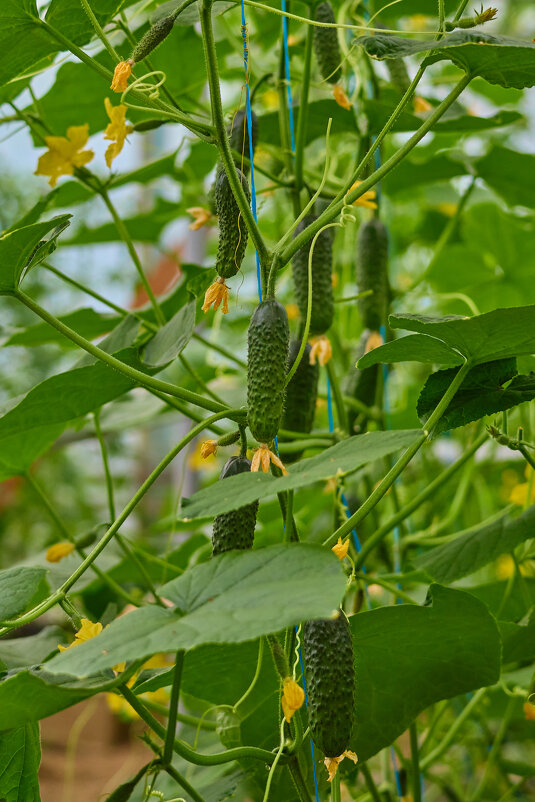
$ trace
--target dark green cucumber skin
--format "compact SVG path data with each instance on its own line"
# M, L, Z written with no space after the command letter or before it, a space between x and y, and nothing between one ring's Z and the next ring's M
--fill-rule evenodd
M333 237L330 228L320 234L316 241L312 258L312 296L310 334L315 335L324 334L330 327L334 318L334 305L332 281L332 253ZM296 299L302 318L306 319L308 300L308 260L312 240L295 254L292 260L292 272ZM295 237L317 219L315 215L306 215L296 228Z
M404 95L410 85L411 81L407 68L403 59L399 58L393 59L385 59L385 64L389 74L391 84L399 91L401 95Z
M372 289L372 295L357 300L357 305L365 328L378 331L386 322L389 291L388 286L388 235L386 227L380 220L374 218L361 225L358 236L356 276L357 285L359 294Z
M240 109L236 114L227 131L229 138L230 148L249 159L250 157L249 135L245 109ZM253 155L255 151L258 138L258 119L255 113L251 109L252 136ZM238 167L241 167L241 159L236 159L235 162ZM248 167L244 164L243 171L248 172Z
M254 539L258 502L254 502L232 511L218 515L214 520L212 538L212 557L225 552L233 550L247 550L252 548ZM220 481L230 476L250 471L251 463L247 458L237 456L229 459L225 465L220 475Z
M285 382L287 370L289 339L289 329L287 313L284 307L273 297L260 303L253 314L249 325L248 336L247 402L248 406L248 424L253 437L260 443L270 444L276 435L282 418L285 396Z
M248 238L247 228L235 199L227 176L221 164L217 171L215 185L215 203L219 221L219 238L216 262L216 272L223 278L229 278L235 275L239 270L244 257ZM237 168L237 175L249 201L250 195L247 177Z
M338 83L342 76L341 64L342 60L336 28L326 28L314 27L313 40L313 44L316 57L322 78L332 84ZM336 21L333 9L329 2L322 2L317 6L315 16L315 21L326 23L335 23Z
M310 365L310 346L307 342L302 358L296 371L286 388L286 396L285 409L281 427L291 431L310 433L313 426L316 406L319 370L319 364ZM291 369L300 349L301 340L291 341L288 362L288 369ZM285 462L290 463L295 461L301 456L302 451L285 455Z
M174 19L171 17L164 17L154 24L147 32L138 43L134 49L132 54L132 58L136 63L147 57L158 45L162 43L172 30L174 26Z
M309 723L314 744L328 757L339 757L348 747L353 727L354 713L355 678L352 638L348 620L341 610L336 619L320 619L307 622L303 625L302 640L306 672Z
M370 335L370 330L366 329L363 333L353 357L350 368L343 385L344 393L370 407L375 406L377 386L379 378L380 365L374 365L366 369L362 370L355 367L356 362L364 355L366 345ZM368 419L361 413L351 407L347 411L350 431L355 432L355 424L358 424L358 433L364 432L366 428Z

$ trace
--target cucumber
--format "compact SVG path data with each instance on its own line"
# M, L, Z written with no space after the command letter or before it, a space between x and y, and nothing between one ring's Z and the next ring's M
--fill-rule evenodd
M239 271L245 252L248 236L247 228L235 199L227 176L221 164L217 171L215 185L215 203L219 221L219 238L216 265L216 270L221 278L229 278L233 276ZM246 176L237 168L238 177L248 199L250 201L249 185Z
M398 90L401 95L404 95L410 85L411 81L407 68L403 59L401 58L395 58L393 59L385 59L385 64L388 71L391 84Z
M214 520L212 538L212 557L231 550L247 550L252 548L254 537L258 505L257 501L232 511L218 515ZM246 457L235 456L229 459L222 470L219 479L223 480L227 477L250 471L251 463Z
M313 40L313 44L316 57L322 78L332 84L336 84L340 80L342 73L341 66L342 58L338 40L337 28L326 28L314 27ZM336 21L333 9L329 2L322 2L316 7L315 18L316 21L326 23L335 23Z
M248 424L253 437L260 443L270 444L277 433L283 413L289 342L289 328L286 310L276 299L270 297L257 306L249 324L248 337L248 359L247 382Z
M344 394L370 407L375 406L377 386L380 374L380 365L377 364L363 370L354 367L356 362L364 355L370 332L367 328L362 335L352 360L350 369L345 379L343 386ZM348 422L351 432L355 432L355 426L357 425L359 433L365 432L368 420L366 416L355 409L348 407Z
M388 281L388 235L387 230L383 223L377 218L373 218L361 226L358 236L356 276L356 280L359 293L372 289L372 295L357 300L357 305L365 328L378 331L386 322L389 292Z
M249 138L247 121L246 116L246 109L240 109L235 115L233 120L227 130L230 147L235 151L249 159L250 155ZM255 113L251 109L252 137L253 155L256 148L258 137L258 119ZM241 165L241 159L236 158L235 163L239 168ZM243 166L244 172L250 169L245 165Z
M332 229L327 229L320 234L316 241L312 258L312 297L310 335L324 334L330 327L334 318L334 306L332 282L332 250L333 240ZM303 320L306 318L308 301L308 261L312 239L296 253L292 260L292 272L297 304ZM295 237L317 219L315 215L306 215L296 228Z
M348 620L341 609L335 619L320 619L307 622L303 625L302 640L306 672L309 723L314 743L328 758L339 757L348 748L353 726L354 712L355 675L352 638Z
M137 63L147 57L154 49L160 45L173 29L175 20L173 16L168 16L161 19L152 26L144 35L135 47L132 53L132 60Z
M311 346L307 343L303 356L295 373L286 388L286 404L282 424L282 428L298 432L309 433L312 429L314 420L316 404L319 372L319 363L311 365L309 358ZM298 354L301 342L297 339L290 344L288 367L291 368ZM302 452L296 452L285 456L285 463L293 462L301 456Z

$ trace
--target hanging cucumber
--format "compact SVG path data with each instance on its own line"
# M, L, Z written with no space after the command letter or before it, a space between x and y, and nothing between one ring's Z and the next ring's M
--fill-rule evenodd
M332 282L332 254L333 238L332 229L327 229L320 234L315 243L312 259L312 296L310 334L317 335L324 334L331 326L334 316L334 306ZM297 252L292 260L292 273L297 303L303 320L306 319L308 302L308 264L311 240ZM315 215L306 215L296 228L295 237L317 219Z
M270 444L276 436L282 416L285 396L285 381L287 369L289 340L289 328L286 310L276 299L269 298L258 305L251 319L248 332L248 358L247 381L248 424L254 438L261 444Z
M371 331L366 329L362 335L352 360L350 369L345 379L343 387L344 394L369 407L374 407L376 400L377 386L380 374L380 366L377 364L363 370L356 368L355 364L364 355ZM347 407L348 421L351 432L355 432L356 425L359 433L365 432L368 419L365 415L352 407Z
M308 342L297 370L286 387L286 400L282 428L292 431L308 433L312 430L316 405L319 371L318 363L310 364L310 356L311 348ZM294 363L300 349L301 341L295 340L290 345L288 364L289 368ZM293 462L301 456L301 451L286 455L285 462Z
M214 518L212 540L212 557L231 550L247 550L252 548L254 536L258 506L258 501L219 515ZM229 459L225 465L220 475L220 480L236 475L250 471L251 463L246 457L236 456Z
M342 58L338 41L337 28L332 28L314 27L313 42L316 57L322 78L332 84L336 84L341 78L342 73L341 66ZM324 23L335 23L336 21L333 8L329 2L322 2L316 7L315 20Z
M235 115L227 130L231 149L249 159L250 157L249 134L246 113L246 109L240 109ZM258 138L258 119L255 113L251 109L252 137L253 155L255 151ZM237 158L234 161L239 168L241 165L241 159ZM248 166L244 165L243 168L244 172L248 172Z
M388 281L388 235L387 230L383 223L377 218L373 218L361 226L358 236L356 276L356 280L359 294L371 290L371 295L358 299L357 304L364 327L377 332L386 322L389 292Z
M347 749L353 728L354 710L355 675L352 638L348 620L343 612L339 611L335 619L320 619L307 622L303 625L302 640L305 664L309 722L313 740L317 747L329 758L340 757Z
M216 269L220 277L229 278L233 276L239 271L246 249L248 233L240 211L233 194L227 175L221 165L217 172L215 187L215 201L219 222L219 238L216 265ZM250 200L249 184L246 177L237 168L237 174L248 200Z

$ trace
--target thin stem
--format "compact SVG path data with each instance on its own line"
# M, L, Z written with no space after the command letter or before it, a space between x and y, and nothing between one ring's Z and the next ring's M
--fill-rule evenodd
M275 772L275 770L281 756L284 745L285 740L284 735L284 730L285 722L284 717L281 722L280 729L280 744L276 754L275 759L272 763L268 776L267 780L264 794L263 798L263 802L268 802L272 780Z
M486 760L482 777L474 792L470 798L469 802L477 802L481 799L488 782L490 772L498 756L501 746L503 740L517 704L517 698L514 696L509 698L508 704L497 731L490 751Z
M409 446L360 508L337 529L323 544L332 547L339 537L344 537L363 520L385 494L412 459L433 431L436 425L448 407L451 401L471 367L471 363L467 361L461 367L439 403L427 421L426 426L413 444ZM357 569L361 567L367 555L375 546L380 539L373 542L370 537L364 545L357 558L356 565Z
M262 636L259 641L257 663L255 673L249 686L239 700L234 705L233 709L236 714L254 689L259 678L262 666L264 649L264 639Z
M247 367L247 363L239 358L229 350L218 344L212 342L196 332L194 332L192 337L207 347L219 353L235 363L240 367L246 369Z
M424 771L441 757L455 739L459 730L475 708L486 694L488 689L486 688L481 688L474 694L461 713L455 720L442 740L435 749L423 758L420 762L421 771Z
M422 802L420 769L419 760L419 753L418 734L416 722L415 721L411 723L409 730L410 738L412 773L413 801L416 802Z
M232 410L216 413L192 428L162 460L146 479L124 508L119 516L108 529L101 539L78 567L56 592L38 605L14 621L4 622L4 626L0 630L0 637L15 628L34 620L64 598L66 594L109 543L159 476L183 448L211 423L222 418L228 417Z
M205 802L204 798L199 794L182 774L170 764L165 764L163 767L164 771L187 793L189 794L193 802Z
M382 587L389 592L410 604L414 605L418 605L418 602L416 601L408 594L395 585L382 578L381 576L373 575L357 572L355 578L364 582L376 584Z
M456 13L453 21L456 22L461 18L468 4L469 0L461 0L460 4Z
M101 186L99 193L103 200L111 215L117 230L127 249L138 273L141 282L154 311L155 316L158 323L163 326L166 322L165 318L146 276L140 261L127 228L119 215L112 202L106 189Z
M438 28L439 26L439 31L443 32L445 28L445 4L444 0L438 0L438 5L439 23Z
M199 10L209 87L213 122L220 156L235 199L258 254L262 267L269 262L269 254L242 186L233 159L226 131L221 99L216 49L211 18L213 0L202 0Z
M202 390L213 399L217 402L223 404L224 402L211 390L203 379L191 365L184 355L180 353L179 359L182 364L201 390Z
M303 186L303 174L304 156L308 114L308 97L310 84L314 30L312 26L308 26L306 36L304 60L299 110L298 123L297 121L295 164L295 180L298 192L300 192Z
M338 772L334 777L331 782L331 802L341 802L340 785L340 776Z
M176 654L169 708L169 714L163 756L163 762L167 765L171 764L173 753L173 746L175 738L178 707L179 701L181 680L185 654L185 650L179 650Z
M326 366L328 377L331 387L338 418L338 424L341 430L350 434L348 420L344 404L339 381L336 375L332 361L329 361Z
M114 61L120 62L121 58L112 46L102 28L92 9L88 0L80 0L81 3L98 37L102 42L104 46Z
M359 761L359 769L363 776L371 796L374 802L382 802L382 798L380 795L367 764L366 762L360 763Z

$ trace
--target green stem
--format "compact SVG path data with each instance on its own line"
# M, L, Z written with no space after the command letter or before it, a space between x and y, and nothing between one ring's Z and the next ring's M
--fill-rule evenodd
M214 400L220 404L224 403L216 394L212 392L206 383L189 362L183 354L179 354L179 360L201 390L202 390Z
M88 0L80 0L81 3L94 29L96 34L100 39L108 52L114 61L120 62L121 58L112 46L102 28L92 9Z
M468 4L469 0L461 0L461 2L456 13L453 21L456 22L461 18Z
M258 653L256 669L251 683L239 700L233 705L234 712L239 713L239 709L244 703L254 689L259 678L262 666L264 649L264 639L262 636L259 641Z
M438 0L438 9L439 23L438 27L440 32L443 32L445 27L445 4L444 0Z
M367 763L359 763L359 769L363 776L371 796L374 802L382 802L382 798L380 795L372 775L368 767Z
M312 802L312 798L306 785L301 769L297 755L293 755L290 759L288 765L288 769L290 773L300 802Z
M63 522L50 502L48 497L40 485L32 475L28 472L25 477L45 508L49 516L62 536L71 543L75 542L73 537Z
M220 90L216 48L213 32L211 15L213 0L201 0L199 10L210 95L213 123L219 151L223 165L236 201L258 254L262 266L264 271L270 256L253 216L252 211L242 186L233 160L227 135L222 106Z
M411 758L412 772L413 802L422 802L421 789L421 784L419 758L419 753L418 734L416 722L412 722L409 729L410 737Z
M140 261L127 228L117 212L112 202L106 189L101 186L99 193L112 217L116 228L121 238L126 246L133 263L138 273L139 278L153 308L157 322L162 326L166 323L165 317L151 288Z
M531 468L535 470L535 461L531 456L524 446L520 446L519 449L518 449L524 458L528 463L531 467Z
M350 434L348 421L339 382L333 366L332 361L329 361L326 366L328 377L331 387L338 418L338 424L341 430Z
M297 122L295 164L295 180L298 193L301 191L304 181L303 174L304 156L308 114L308 99L310 83L313 46L313 35L314 31L313 26L308 26L306 36L303 71L300 100L298 121Z
M472 76L466 74L413 135L404 145L367 178L362 181L354 190L348 191L358 176L361 166L347 183L347 189L341 192L324 212L279 253L278 245L274 250L273 257L281 267L288 263L294 254L308 242L319 230L338 216L345 204L351 204L372 188L395 168L406 157L456 100L470 82Z
M415 442L407 448L383 479L357 511L349 518L324 542L325 546L332 546L339 538L348 535L354 527L363 520L385 494L412 459L427 439L446 410L471 367L471 363L467 361L459 370L446 392L426 423L425 427ZM361 567L367 555L375 546L379 539L374 542L369 538L363 545L362 549L357 558L356 565L357 569Z
M432 742L436 728L441 718L449 705L449 700L443 700L436 705L436 706L433 710L433 717L429 725L421 746L420 752L426 752L428 745Z
M155 481L183 448L211 423L219 419L227 417L232 410L216 413L194 427L179 442L162 460L146 479L124 508L119 516L108 529L101 539L78 567L56 592L32 609L15 620L10 622L5 622L0 631L0 637L13 629L33 621L60 601L84 573L113 538Z
M239 358L229 350L218 344L212 342L196 332L194 332L192 337L207 347L219 353L235 363L240 367L246 369L247 367L247 363Z
M477 802L481 799L488 782L490 772L498 756L501 746L503 740L517 704L517 698L514 696L509 698L508 704L495 736L492 746L485 763L485 767L481 779L474 792L470 798L469 802Z
M458 225L460 218L469 199L476 185L476 178L474 177L460 198L454 215L448 222L441 234L435 246L431 260L426 269L420 278L416 283L420 283L422 279L428 275L439 256L450 241Z
M380 576L361 573L357 571L355 578L366 583L375 584L379 585L389 592L410 604L415 605L419 604L409 595L396 586L385 580Z
M276 754L269 771L264 794L263 798L263 802L268 802L269 798L271 785L272 781L276 768L281 756L284 745L284 730L285 722L283 718L280 727L280 744Z
M199 794L182 774L170 764L164 764L163 769L185 792L189 794L193 802L205 802L205 799Z
M488 688L481 688L474 694L461 713L455 720L442 740L433 751L426 755L420 762L421 771L424 771L441 757L455 739L459 730L475 708L487 692Z
M185 654L185 650L179 650L176 654L169 708L169 714L163 756L163 760L166 765L171 764L173 753L173 748L176 732L176 726L182 674Z
M331 782L331 802L341 802L340 785L340 776L338 772L334 777Z
M223 406L198 394L176 386L148 375L130 366L96 346L60 321L41 307L21 290L17 290L14 296L32 311L81 348L103 362L127 376L135 382L149 389L153 389L194 404L209 411L224 411ZM243 410L235 410L230 416L231 420L242 420L244 415Z

